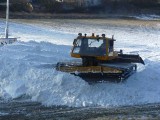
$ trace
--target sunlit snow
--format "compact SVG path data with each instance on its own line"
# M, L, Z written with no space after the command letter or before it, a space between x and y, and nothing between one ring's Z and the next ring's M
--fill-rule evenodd
M40 102L45 105L63 105L76 107L87 106L101 106L105 107L110 106L129 105L145 103L151 103L160 102L160 76L159 78L160 70L160 28L157 21L157 27L139 26L137 28L117 26L107 26L89 24L88 26L74 22L73 24L65 25L65 23L58 28L57 26L46 26L48 25L20 22L12 22L10 25L10 36L19 37L19 41L13 44L0 47L0 98L8 100L9 99L16 98L22 95L29 95L31 100ZM123 49L125 53L139 54L144 60L146 64L145 66L138 64L138 71L124 82L122 83L113 83L109 82L90 85L80 78L66 73L57 72L52 66L59 61L71 60L70 53L72 42L78 32L84 33L85 30L89 35L93 32L100 34L105 33L110 37L114 34L116 39L115 50ZM0 34L2 37L4 31L5 21L0 20Z

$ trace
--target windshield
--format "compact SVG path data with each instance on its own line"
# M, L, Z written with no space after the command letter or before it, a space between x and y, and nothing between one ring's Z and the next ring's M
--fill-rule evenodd
M92 39L85 38L81 39L78 39L74 41L74 46L73 53L84 55L91 56L102 56L106 55L106 40L101 39L97 40L98 39Z

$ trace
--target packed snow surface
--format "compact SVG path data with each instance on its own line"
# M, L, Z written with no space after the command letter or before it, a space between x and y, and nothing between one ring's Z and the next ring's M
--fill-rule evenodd
M100 106L104 107L111 106L130 105L146 103L153 103L160 102L160 76L159 78L160 70L160 24L159 22L149 25L146 23L138 26L130 25L126 21L126 26L106 23L102 19L99 23L98 20L70 20L59 20L51 21L47 21L35 22L31 21L27 22L22 21L10 23L10 36L19 37L19 41L13 44L0 47L0 98L4 100L16 99L24 95L29 96L29 100L41 102L43 104L48 106L53 105L63 105L75 107L90 106ZM143 58L146 65L144 66L138 63L138 71L124 82L122 83L112 83L112 82L93 84L90 85L80 78L66 73L59 72L53 69L53 65L60 61L70 60L73 59L69 55L73 39L75 38L78 32L84 33L84 31L90 34L94 32L98 34L106 33L109 38L114 34L116 39L115 48L116 50L123 49L125 53L139 54ZM5 21L0 20L0 35L3 35Z

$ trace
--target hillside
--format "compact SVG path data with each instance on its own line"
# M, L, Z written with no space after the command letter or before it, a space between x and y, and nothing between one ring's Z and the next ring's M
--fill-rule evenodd
M56 0L12 0L11 3L11 9L9 9L13 12L20 12L24 11L26 12L50 13L94 13L113 14L155 14L160 15L160 0L99 0L97 3L97 0L87 0L82 2L82 0L74 0L71 2L67 0L62 1L64 2L59 2ZM0 4L0 11L5 11L5 7L3 3L6 1L4 0L2 0Z

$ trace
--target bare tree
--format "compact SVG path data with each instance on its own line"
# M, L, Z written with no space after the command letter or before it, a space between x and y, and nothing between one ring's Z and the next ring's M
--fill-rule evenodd
M60 10L61 4L60 2L57 2L57 0L38 0L36 1L39 5L40 3L40 6L44 7L45 11L51 12L58 11Z
M16 11L21 11L32 12L33 11L33 7L31 3L30 4L28 0L10 0L11 6L11 10Z

